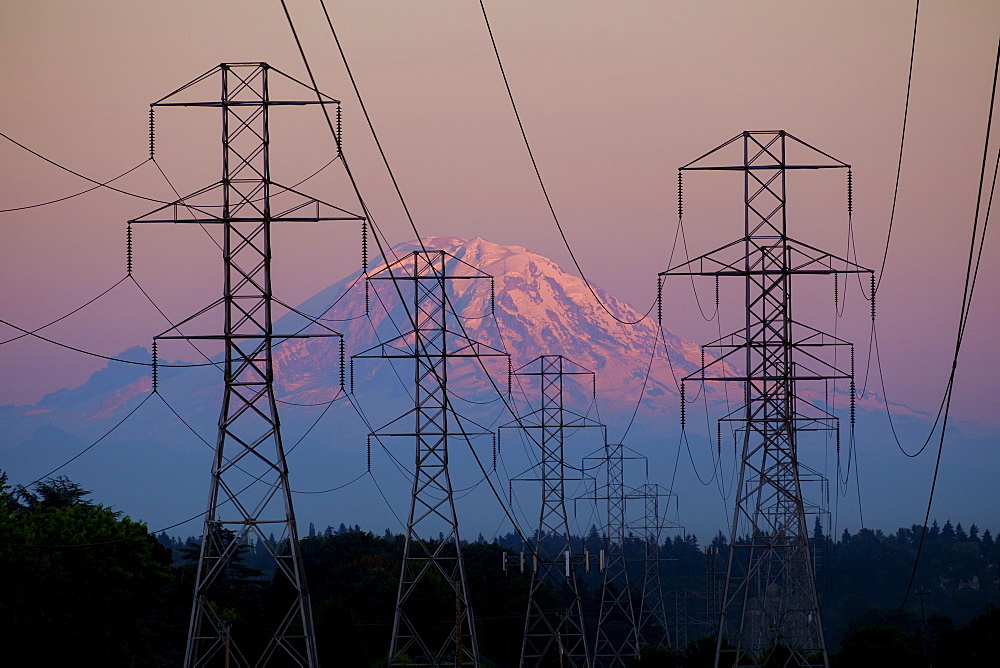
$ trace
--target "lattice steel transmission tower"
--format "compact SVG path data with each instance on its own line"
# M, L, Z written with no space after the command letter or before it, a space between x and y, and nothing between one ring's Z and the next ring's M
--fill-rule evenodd
M222 180L128 223L191 223L220 227L224 268L223 297L156 339L210 340L224 345L224 389L184 662L187 667L210 665L243 666L268 664L318 666L309 596L306 585L273 384L274 370L272 350L275 339L340 336L335 332L279 334L273 330L275 301L271 285L272 226L276 223L358 220L363 218L273 182L270 170L269 117L272 107L340 104L335 100L263 63L222 64L151 105L155 107L188 106L222 110ZM276 565L276 576L285 576L288 596L274 625L246 619L237 607L234 562L252 541L268 550ZM222 311L222 333L184 336L179 329ZM284 85L305 89L302 99L274 99L270 91L276 77ZM202 88L219 84L222 96L213 100L199 99Z
M606 483L603 487L604 493L596 492L595 498L607 502L607 525L606 558L604 562L604 576L594 652L595 664L601 668L627 666L639 655L638 625L627 568L626 557L627 502L628 496L624 480L624 464L626 459L646 459L642 457L625 455L626 446L620 444L605 444L602 459L606 468ZM592 456L584 459L586 469L590 466L586 462L598 459Z
M669 648L672 643L669 636L670 621L661 580L661 542L664 531L679 529L680 525L666 520L665 513L672 499L676 506L676 494L658 484L646 482L628 495L629 500L641 501L644 511L642 519L633 526L643 538L644 543L642 596L638 619L638 631L641 646L657 648ZM684 646L676 643L675 637L674 647ZM676 618L674 628L678 627ZM675 612L677 607L675 599Z
M560 355L543 355L515 370L514 375L529 378L537 378L540 384L541 402L540 408L500 428L518 428L527 432L540 450L539 463L530 470L538 470L540 477L517 476L516 481L540 482L541 501L538 527L530 548L533 553L533 564L520 663L522 667L551 665L587 667L591 665L587 645L578 580L578 559L573 556L565 493L567 479L564 451L566 431L603 425L567 408L564 399L564 386L569 376L589 376L590 397L596 396L595 374ZM547 584L555 591L559 608L546 610L541 590Z
M415 438L415 467L389 657L389 666L478 666L480 659L460 540L449 465L449 442L488 432L473 432L466 428L451 405L448 392L449 361L461 358L506 357L506 353L468 338L448 297L449 281L487 279L492 284L492 278L444 251L420 251L411 253L366 278L370 281L391 280L409 313L411 331L355 355L352 359L375 358L398 358L414 360L414 408L375 432L379 436L402 436ZM438 618L432 603L444 594L436 587L440 577L450 601ZM420 537L440 530L441 540L433 541Z
M666 271L659 276L743 277L746 300L744 327L705 346L720 351L717 357L681 382L698 381L740 382L744 389L744 405L721 420L737 423L735 431L742 439L741 461L717 645L716 666L757 665L780 659L785 666L829 666L815 583L797 436L806 431L830 430L839 434L839 418L798 394L798 384L811 381L850 381L852 424L854 413L853 354L850 372L839 369L835 352L848 343L792 318L792 278L801 276L871 273L868 269L788 237L786 179L791 170L848 169L848 214L852 208L850 166L783 131L746 131L679 169L684 171L717 170L742 172L744 184L745 231L742 238ZM736 648L730 652L721 650L725 633Z

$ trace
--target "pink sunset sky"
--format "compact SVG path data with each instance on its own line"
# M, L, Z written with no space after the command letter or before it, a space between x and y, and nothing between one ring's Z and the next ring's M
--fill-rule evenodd
M656 273L666 268L676 225L676 168L746 129L783 129L854 166L856 241L860 263L878 269L885 249L904 107L914 12L911 1L621 2L495 0L485 3L529 139L563 227L589 279L645 311L653 300ZM477 2L327 1L368 109L421 234L469 236L529 247L574 271L539 189L512 113ZM148 157L148 104L221 62L262 61L305 81L305 70L278 0L138 3L7 0L0 9L1 131L53 160L101 181L121 173ZM950 367L972 225L1000 21L1000 3L984 0L922 3L899 201L878 303L879 338L889 400L934 412ZM34 209L1 215L2 319L33 329L71 310L119 280L125 273L125 221L155 208L155 204L105 191ZM364 121L318 2L288 1L323 92L344 101L345 149L373 214L391 244L413 238ZM219 254L196 228L136 230L135 277L174 320L183 318L219 296ZM995 334L1000 329L998 243L994 233L987 240L973 311L960 362L952 414L964 420L999 423L1000 363ZM316 225L281 230L275 265L278 294L295 304L358 268L357 226ZM150 342L166 325L133 285L125 284L85 311L45 331L52 338L107 355ZM183 195L219 179L219 119L216 111L172 109L157 114L157 163ZM0 404L32 404L48 392L80 384L104 362L24 338L0 348ZM690 251L696 255L737 237L742 229L741 181L732 177L698 173L685 179L685 227ZM843 172L790 179L790 234L806 242L845 255L847 227ZM311 174L333 156L333 142L315 108L274 111L274 178L290 185ZM89 185L0 138L0 208L20 207L69 195ZM666 324L679 335L700 343L717 335L694 308L689 283L668 283ZM854 285L838 333L858 345L860 386L868 354L867 305ZM115 185L156 199L174 198L156 166L149 162ZM801 301L820 328L833 329L832 286L803 284ZM332 169L302 186L303 191L354 209ZM736 294L723 307L737 327L741 303Z

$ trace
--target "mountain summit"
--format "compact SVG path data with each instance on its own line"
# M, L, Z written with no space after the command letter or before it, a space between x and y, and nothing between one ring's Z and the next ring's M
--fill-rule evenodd
M449 298L469 337L510 353L514 369L540 355L561 355L596 373L598 401L610 411L633 410L642 392L644 407L659 413L678 413L676 380L699 367L701 349L664 328L660 337L655 317L644 317L631 306L596 286L592 289L602 304L598 304L584 280L567 273L550 259L519 246L497 244L480 238L429 237L393 247L391 262L417 250L442 251L454 257L448 270L459 272L461 263L494 277L495 305L491 310L489 281L451 281ZM396 333L402 332L406 317L400 317L399 296L383 284L369 293L370 317L354 317L365 312L365 290L359 272L319 293L299 308L304 313L349 318L341 329L349 355L376 344L379 334L392 334L388 321L396 323ZM329 341L300 340L282 345L278 357L281 368L280 390L292 401L306 403L332 399L334 360ZM384 260L369 267L369 275L375 276L386 267ZM655 350L656 356L643 392L643 381Z

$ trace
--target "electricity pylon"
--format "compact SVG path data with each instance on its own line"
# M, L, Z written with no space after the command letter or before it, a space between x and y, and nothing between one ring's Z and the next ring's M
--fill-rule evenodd
M628 667L639 655L638 625L634 607L626 560L627 492L624 480L624 459L646 459L640 456L625 455L625 445L620 444L605 444L602 457L598 458L592 455L584 459L585 468L589 468L588 461L602 461L606 469L606 483L603 487L603 495L600 490L595 490L595 500L604 500L607 504L607 525L606 557L603 564L604 574L594 653L595 665L601 668Z
M853 370L838 369L832 353L847 342L792 319L792 279L797 276L871 273L867 269L787 236L786 179L790 170L848 169L848 212L851 208L850 166L783 131L746 131L679 169L683 172L702 170L741 171L744 184L745 231L742 238L659 274L663 276L743 277L746 299L744 327L705 346L720 350L718 357L681 381L685 382L718 381L743 383L745 404L722 419L740 425L736 431L742 438L741 466L731 531L726 582L721 607L715 666L754 665L779 660L786 666L829 666L816 588L802 485L804 473L799 461L798 436L803 431L830 430L839 433L839 418L799 396L796 385L809 381L850 381L853 422ZM728 632L735 649L723 651L723 636ZM725 155L740 149L739 155Z
M408 312L413 330L352 356L356 358L401 358L414 360L414 408L374 433L378 436L403 436L415 438L415 466L389 656L389 666L479 666L480 658L461 545L449 466L449 442L488 432L470 432L451 405L447 384L450 359L503 356L507 354L467 337L448 295L450 280L493 279L444 251L415 251L367 277L368 281L385 280L391 281ZM449 602L437 618L433 602L440 602L444 596ZM422 530L425 536L437 530L442 538L436 542L421 537Z
M539 482L541 487L541 502L538 527L532 544L533 564L520 663L522 667L553 665L580 667L590 666L576 567L577 559L573 557L565 494L566 470L564 451L566 430L605 426L565 407L564 384L569 376L589 376L592 398L596 390L594 373L560 355L543 355L515 370L513 375L540 380L541 407L500 428L516 427L529 433L540 450L539 463L531 469L539 472L540 478L519 476L515 480ZM559 608L551 611L545 608L541 590L544 585L555 589Z
M669 622L660 574L661 566L661 542L664 531L682 528L677 524L666 520L665 513L672 499L676 506L676 494L655 483L645 483L627 496L641 502L644 509L643 518L634 525L644 541L642 603L638 617L638 631L641 645L656 648L669 648L671 644L669 636ZM679 616L681 600L676 600L675 611ZM681 618L677 616L675 628L680 628ZM675 642L674 647L684 646ZM665 501L661 511L661 499Z
M222 180L130 222L135 223L193 223L205 226L220 225L224 270L223 297L156 339L211 340L224 345L224 389L184 662L185 667L210 665L247 666L279 662L283 665L317 666L316 643L274 390L273 344L276 339L341 336L335 332L278 334L273 329L274 298L271 285L271 236L274 223L359 220L363 218L271 181L268 115L272 107L335 104L339 102L263 63L222 64L154 103L150 107L192 106L222 110ZM280 603L279 621L269 626L247 618L238 603L238 572L234 567L251 541L268 550L276 565L276 578L283 575L289 600ZM222 334L184 335L180 329L221 310L223 323ZM309 99L272 99L271 89L273 77L303 90ZM221 86L221 96L215 100L191 99L214 82Z

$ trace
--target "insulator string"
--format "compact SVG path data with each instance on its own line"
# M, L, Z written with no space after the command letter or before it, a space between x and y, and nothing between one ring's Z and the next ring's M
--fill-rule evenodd
M336 133L335 133L338 155L342 156L343 153L342 148L342 111L341 106L339 103L336 108Z
M873 323L875 322L876 314L876 302L875 298L876 294L876 280L873 272L871 275L871 318Z
M678 216L680 219L683 215L683 172L678 171Z
M851 217L853 213L853 182L852 169L849 168L847 174L847 208L848 216Z
M663 276L657 276L657 315L658 323L662 329L662 314L663 316L662 307L663 305L662 298Z
M154 339L152 343L152 369L151 367L152 392L156 394L158 387L158 362L157 341Z
M362 219L362 241L361 245L362 257L362 267L363 271L367 272L368 266L368 226L367 219Z
M127 275L131 277L132 276L133 262L133 249L132 226L131 222L127 223L126 242L126 261Z
M344 338L340 337L339 353L340 355L340 388L342 394L345 389L345 347Z
M152 160L154 158L155 148L155 131L154 108L150 106L149 115L149 155Z
M685 385L684 380L680 385L680 423L682 431L685 427L686 417Z

